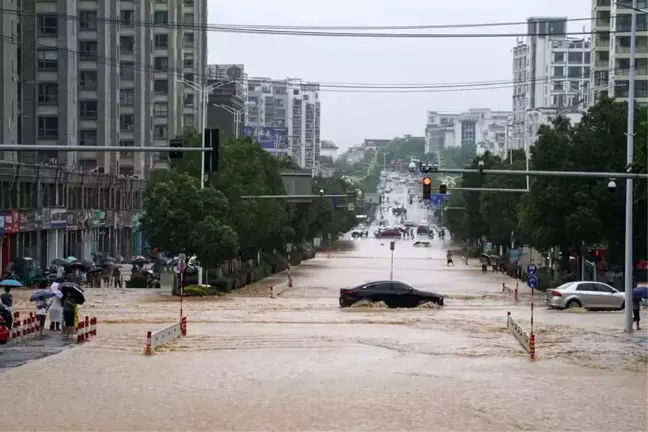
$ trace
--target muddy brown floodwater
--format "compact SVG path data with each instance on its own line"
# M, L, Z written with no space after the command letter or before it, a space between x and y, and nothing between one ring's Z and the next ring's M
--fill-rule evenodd
M476 266L445 267L445 250L449 247L436 239L428 249L414 249L411 241L400 241L396 244L394 278L418 287L447 294L445 309L390 310L382 308L337 308L339 288L369 280L389 278L389 243L367 238L355 241L355 250L319 257L293 270L295 286L275 299L268 298L268 288L259 287L224 298L184 302L189 321L188 337L149 358L142 355L146 333L178 318L178 303L148 291L116 290L92 290L85 311L101 320L98 337L83 346L1 373L0 430L230 430L234 431L361 430L447 430L464 431L487 430L589 430L634 431L647 430L647 353L640 343L646 339L645 331L632 337L623 334L621 312L579 313L544 310L536 297L537 360L531 363L513 336L505 328L508 310L525 326L529 325L530 294L523 289L518 305L501 293L501 281L512 281L502 275L482 274Z

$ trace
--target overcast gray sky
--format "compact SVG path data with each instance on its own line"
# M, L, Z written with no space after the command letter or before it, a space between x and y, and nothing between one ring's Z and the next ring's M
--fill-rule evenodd
M281 79L288 77L328 83L424 83L434 84L512 80L512 49L516 42L515 38L427 39L362 39L256 35L210 32L208 39L209 63L242 63L249 75ZM474 0L452 1L428 0L209 0L209 24L328 25L357 25L368 26L462 24L523 21L530 16L566 16L570 18L585 18L591 15L591 0ZM459 92L411 93L344 93L322 90L321 138L334 141L343 148L359 143L365 138L391 138L405 134L420 136L424 134L426 110L453 112L476 108L511 110L511 88ZM525 33L525 26L437 30L421 30L427 33ZM569 31L580 31L588 21L569 23Z

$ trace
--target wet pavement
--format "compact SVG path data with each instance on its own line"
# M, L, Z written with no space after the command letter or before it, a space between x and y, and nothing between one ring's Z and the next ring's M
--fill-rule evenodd
M10 404L0 404L0 430L292 430L597 430L632 431L647 430L647 367L646 330L629 336L622 333L623 312L549 311L522 286L519 303L501 293L501 282L514 283L508 276L481 272L476 264L447 267L444 258L448 243L435 239L430 248L413 248L413 240L397 241L394 257L394 279L446 295L446 307L403 310L377 307L338 308L338 289L371 280L390 278L390 242L371 239L353 240L354 250L334 252L330 259L324 253L293 270L294 288L271 300L268 286L286 279L283 274L229 296L212 299L188 299L183 303L189 321L187 337L150 357L142 356L146 332L172 322L179 317L179 299L159 296L152 290L94 290L82 313L99 317L98 337L88 343L1 373L4 395L20 395L23 406L39 406L39 416ZM508 310L527 329L532 300L536 301L537 360L533 363L505 327ZM423 219L422 210L410 210L410 220ZM72 401L63 405L43 403L52 400Z

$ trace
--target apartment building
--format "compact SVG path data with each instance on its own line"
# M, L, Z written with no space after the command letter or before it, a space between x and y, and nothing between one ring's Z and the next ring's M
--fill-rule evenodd
M128 151L130 147L151 146L168 146L168 140L181 133L184 125L194 125L201 105L192 103L198 97L192 89L185 91L182 80L204 80L206 65L206 0L85 0L79 3L62 0L40 0L26 1L8 0L17 13L3 9L1 17L3 72L15 67L15 73L3 73L1 92L3 99L0 127L5 142L66 146L71 145L119 145L125 148L123 152L20 152L20 160L27 163L46 162L73 166L83 170L145 177L150 169L166 162L157 155ZM182 23L187 26L182 28L169 24ZM5 159L16 156L4 154Z
M320 153L320 116L321 106L319 96L319 84L306 82L298 79L274 80L267 78L250 78L248 82L247 111L246 131L261 143L263 147L279 155L289 156L303 168L316 170ZM270 145L264 143L265 139L269 139Z
M468 146L476 146L476 154L483 153L487 150L495 154L502 155L506 154L506 137L507 125L512 117L512 113L505 111L495 111L488 109L472 109L462 113L439 113L435 111L427 111L427 123L425 133L425 152L440 154L445 148L458 148Z
M623 2L614 2L610 0L592 0L592 27L595 32L602 32L594 38L592 49L592 76L593 84L591 93L593 102L597 100L604 95L624 100L628 100L629 92L630 54L631 48L631 1ZM639 104L648 105L648 14L640 12L636 12L637 32L635 66L635 99ZM648 0L637 0L637 8L643 10L648 9Z
M528 30L526 40L519 40L513 50L513 121L510 147L515 149L526 148L533 145L539 124L533 122L541 118L550 120L555 116L581 112L588 106L590 95L590 59L591 41L587 38L577 38L567 37L567 18L563 17L528 18ZM529 113L542 112L541 116Z

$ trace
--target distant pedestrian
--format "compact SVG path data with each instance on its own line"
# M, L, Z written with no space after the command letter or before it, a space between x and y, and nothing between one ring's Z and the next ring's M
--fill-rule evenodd
M49 308L50 331L61 331L61 324L63 320L63 310L62 301L63 293L59 290L59 286L63 281L63 279L58 279L50 286L50 290L56 295L52 299Z
M121 274L120 270L118 266L115 266L112 275L113 280L114 288L122 288Z
M638 290L634 289L636 290L633 290L633 300L632 304L633 310L633 323L636 323L636 329L640 331L640 310L642 299L640 295L639 297Z
M45 326L48 310L48 302L45 300L39 300L35 302L36 310L36 315L38 319L39 325L39 331L42 339Z
M11 312L12 312L13 306L13 295L11 292L11 287L7 286L5 287L4 288L4 293L0 295L0 303L1 303Z
M447 266L453 265L452 266L454 267L452 251L448 250L446 255L447 261Z

